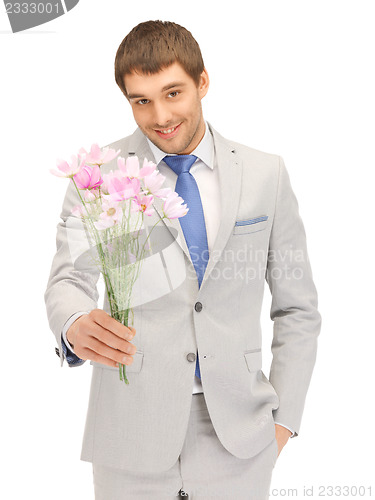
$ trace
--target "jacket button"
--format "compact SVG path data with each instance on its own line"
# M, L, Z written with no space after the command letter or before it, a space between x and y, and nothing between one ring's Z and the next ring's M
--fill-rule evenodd
M196 355L194 353L191 353L187 354L187 360L190 362L194 362L196 359Z
M199 312L201 311L203 307L201 302L197 302L195 305L195 309L198 313Z

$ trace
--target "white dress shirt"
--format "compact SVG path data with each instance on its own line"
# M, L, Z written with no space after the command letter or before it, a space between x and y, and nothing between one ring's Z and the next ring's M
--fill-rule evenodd
M216 238L221 218L221 200L220 193L219 176L213 138L205 121L205 133L202 139L196 148L191 154L197 156L197 159L189 171L193 176L198 186L202 203L206 228L208 248L210 254ZM167 169L173 172L177 180L177 176L163 160L166 154L155 145L147 138L148 143L153 154L155 162L160 173L164 175ZM71 317L64 326L62 334L66 345L74 352L66 338L66 333L71 324L81 315L88 312L78 312ZM203 393L203 387L200 379L194 376L193 394ZM293 431L283 424L279 424L289 429L295 435Z
M206 123L205 124L205 134L195 150L190 153L198 158L189 170L197 183L202 203L206 228L208 249L210 254L213 247L220 223L220 216L221 206L219 181L214 146L213 138ZM172 171L177 180L177 176L163 160L166 154L156 146L148 139L147 140L160 173L164 175L167 170ZM197 376L194 377L193 394L203 393L201 381Z

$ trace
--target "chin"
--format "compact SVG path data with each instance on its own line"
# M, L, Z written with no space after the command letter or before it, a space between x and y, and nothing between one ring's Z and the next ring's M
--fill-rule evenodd
M154 140L150 138L151 141L161 150L166 153L171 154L178 154L186 148L182 147L177 143L163 141L158 138Z

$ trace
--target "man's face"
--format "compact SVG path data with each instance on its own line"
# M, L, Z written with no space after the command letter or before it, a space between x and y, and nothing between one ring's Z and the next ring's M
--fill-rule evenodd
M141 130L158 148L167 153L174 154L190 154L197 146L203 137L205 130L201 104L201 100L207 93L209 82L207 71L203 71L198 87L192 78L185 71L179 63L176 62L157 73L152 75L133 73L124 77L124 82L135 120Z

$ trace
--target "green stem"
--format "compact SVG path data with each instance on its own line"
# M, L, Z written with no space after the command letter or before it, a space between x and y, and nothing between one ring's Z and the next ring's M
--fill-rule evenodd
M141 255L138 261L138 265L136 275L134 279L132 280L132 284L130 288L132 289L134 283L139 276L140 268L143 262L143 257L144 249L148 239L156 225L167 216L164 216L157 221L153 226L150 231L142 247ZM129 385L129 382L126 376L126 364L119 364L119 372L120 380L125 382L125 384ZM122 323L126 326L128 326L129 307L124 311L124 315ZM127 226L127 230L130 228ZM130 217L130 211L129 214ZM138 259L138 254L137 257Z
M92 220L88 209L82 197L73 177L72 179L73 183L75 187L82 204L86 210L87 216L96 245L98 249L98 252L101 263L101 269L105 283L105 286L107 293L111 309L111 315L113 315L113 304L112 298L114 294L112 286L110 280L105 271L105 259L103 250L102 245L100 239L97 235L96 227L92 224Z

